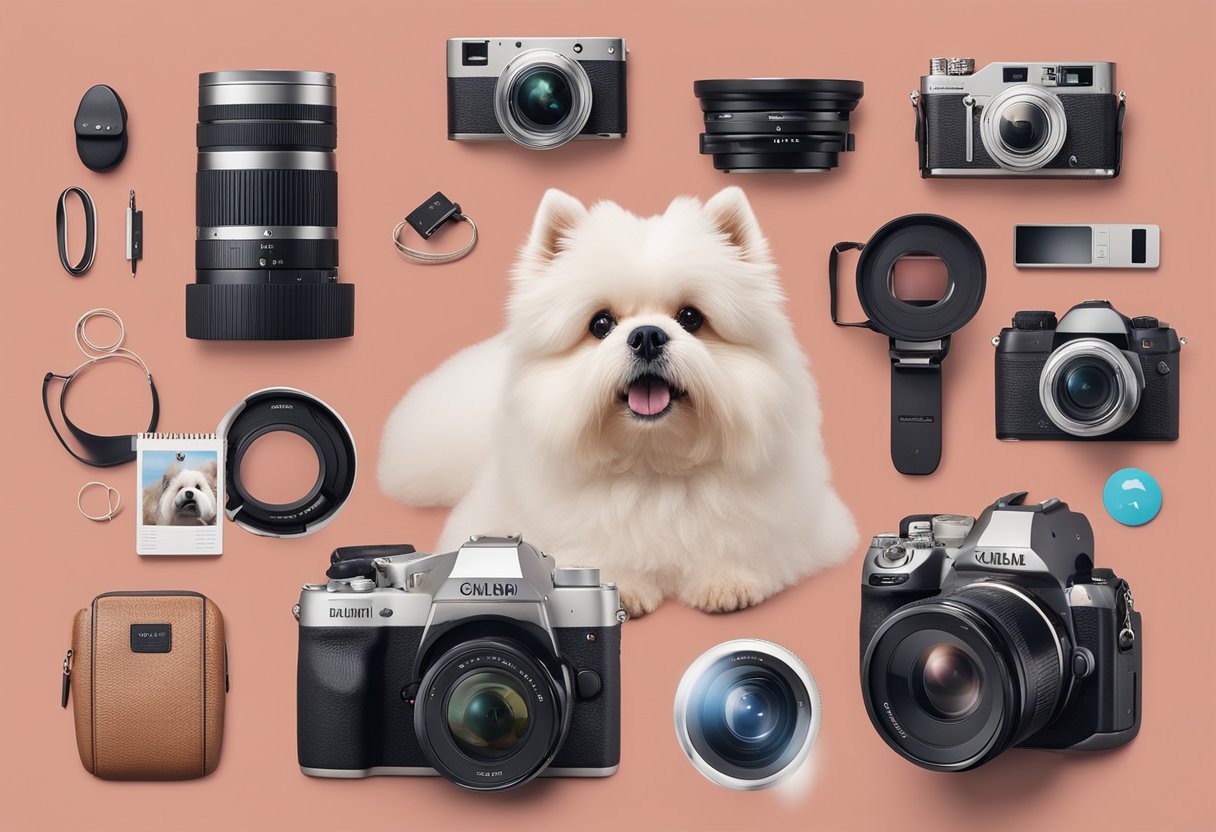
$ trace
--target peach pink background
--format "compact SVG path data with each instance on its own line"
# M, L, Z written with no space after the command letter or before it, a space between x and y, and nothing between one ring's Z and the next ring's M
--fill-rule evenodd
M0 26L4 73L0 200L4 301L3 557L0 818L7 829L213 829L217 828L920 829L1208 828L1214 766L1211 539L1213 436L1213 211L1212 5L1187 2L775 2L377 2L8 2ZM826 437L838 485L865 534L885 529L914 510L977 512L993 496L1018 488L1063 497L1094 520L1100 562L1130 577L1146 627L1144 732L1129 748L1086 758L1018 751L977 772L954 777L923 772L893 755L867 723L856 680L859 553L851 562L747 612L713 618L671 603L625 630L622 769L608 781L546 781L504 796L467 795L439 780L385 778L354 782L308 780L296 770L294 709L295 625L289 612L301 583L319 578L334 545L435 539L443 512L408 510L379 494L374 477L378 436L386 414L409 384L455 350L498 330L508 265L545 187L559 186L586 200L612 199L649 214L682 192L706 197L729 183L746 187L782 269L792 314L822 390ZM117 309L160 385L164 431L210 431L231 404L262 385L298 385L334 403L352 427L363 456L357 492L341 517L317 536L297 541L262 540L230 526L222 559L140 561L133 552L134 469L98 472L75 463L53 441L37 400L42 373L76 366L71 324L95 305ZM251 67L326 68L339 77L342 277L358 285L357 336L343 343L203 344L183 338L183 287L192 277L195 91L199 71ZM213 596L228 617L232 683L224 758L214 777L180 784L103 783L84 773L76 757L70 713L58 709L59 668L75 610L106 589L189 587ZM923 182L917 174L908 93L934 54L973 54L979 59L1113 59L1128 97L1126 173L1116 182ZM1165 445L1002 444L993 439L992 337L1017 308L1063 308L1088 297L1108 297L1129 314L1158 314L1187 335L1181 442ZM881 337L828 324L825 258L834 241L865 238L888 218L928 210L960 219L986 248L990 286L982 313L957 337L946 367L946 452L940 471L927 480L899 477L887 459L888 362ZM445 140L444 38L477 35L623 34L630 40L630 136L622 143L583 143L545 154ZM682 669L707 646L739 635L770 638L799 652L819 679L825 713L812 788L800 798L725 791L703 780L684 760L671 731L671 700ZM867 88L855 120L857 151L826 176L727 178L696 153L699 116L692 80L750 74L862 78ZM1016 222L1159 222L1165 251L1157 272L1016 272L1011 265L1011 226ZM477 251L462 264L426 269L400 262L387 237L401 215L439 187L462 203L485 230ZM70 120L82 92L99 81L119 89L131 113L131 152L116 173L85 171L74 152ZM56 264L50 209L60 189L82 184L96 199L102 227L96 267L82 280L69 279ZM132 429L144 414L139 373L112 368L81 383L74 413L95 431ZM1101 511L1100 488L1107 474L1137 464L1157 475L1167 494L1161 517L1144 529L1120 528ZM119 486L129 506L110 526L89 524L74 512L75 489L96 475ZM133 186L146 213L146 257L133 281L122 258L123 208Z

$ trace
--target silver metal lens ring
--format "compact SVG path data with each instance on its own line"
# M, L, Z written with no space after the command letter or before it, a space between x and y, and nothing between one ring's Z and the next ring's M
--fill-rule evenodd
M674 702L675 729L679 743L697 771L716 784L739 790L755 790L773 787L801 767L816 740L821 720L820 693L813 677L797 655L776 644L758 639L737 639L717 645L696 659L681 678Z
M201 73L199 81L199 106L221 105L292 104L336 106L335 76L329 72L305 71L244 70Z
M1095 338L1083 338L1067 342L1051 353L1040 375L1039 396L1041 405L1054 425L1061 430L1074 436L1087 437L1101 436L1116 430L1127 422L1137 410L1144 381L1142 376L1130 362L1125 354L1109 342ZM1094 359L1110 369L1115 386L1109 405L1098 411L1094 419L1083 419L1070 415L1058 399L1060 382L1068 382L1060 377L1066 368L1076 366L1076 360L1084 358Z
M327 151L240 150L242 151L203 151L198 153L198 170L312 170L331 171L336 170L335 153Z
M983 108L980 127L981 141L989 154L1002 168L1018 171L1034 170L1050 162L1060 152L1067 134L1067 124L1063 107L1057 97L1032 86L1015 86L1004 91L991 99ZM1011 146L1002 135L1001 127L1009 108L1022 104L1043 118L1045 133L1033 147L1023 149Z
M495 90L494 103L495 115L504 134L519 145L533 149L551 149L566 144L581 133L589 117L592 104L592 92L588 75L579 63L559 53L545 49L534 49L523 52L509 62L499 77ZM571 100L569 112L559 121L550 127L537 124L518 111L515 99L518 84L531 72L540 69L547 69L561 76L569 86Z

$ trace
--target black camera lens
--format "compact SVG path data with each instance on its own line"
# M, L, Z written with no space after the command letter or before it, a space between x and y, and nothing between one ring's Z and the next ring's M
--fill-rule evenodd
M1050 128L1049 116L1041 108L1032 102L1018 101L1005 106L999 117L998 132L1002 143L1012 151L1020 153L1031 153L1040 148L1047 138Z
M938 643L924 650L917 659L910 679L914 694L925 709L945 720L964 718L975 711L981 699L982 691L982 676L978 664L960 647L947 643Z
M1102 418L1116 402L1118 390L1118 381L1110 364L1083 356L1070 362L1059 372L1057 398L1062 410L1072 419L1084 422Z
M449 729L459 745L469 756L489 758L510 753L526 734L529 724L529 716L527 704L518 681L500 671L483 671L468 675L454 687L448 701L447 716Z
M881 625L867 649L862 667L865 704L873 725L892 748L911 761L931 770L960 771L981 765L1047 726L1064 692L1064 651L1051 614L1018 588L1003 584L982 582L965 587L949 597L919 602L902 608Z
M517 80L513 98L514 110L519 117L534 127L540 129L553 128L569 116L573 105L573 93L565 76L551 69L540 67L527 71Z
M705 130L700 137L700 153L713 156L715 168L727 172L772 171L817 172L836 167L840 153L853 150L853 136L849 131L850 115L863 95L863 84L858 81L774 78L770 79L702 80L694 83L694 91L703 109Z
M813 680L796 657L781 648L762 641L746 639L719 645L700 657L685 674L677 694L675 713L677 733L686 753L702 773L716 783L739 789L756 789L773 785L799 766L814 740L818 724L818 694Z
M211 72L200 75L197 145L195 283L187 287L187 337L203 339L262 340L337 338L353 335L354 287L338 283L336 132L336 87L331 73L259 70Z
M461 641L452 635L453 645L429 663L415 699L414 728L423 754L434 769L457 785L477 791L498 791L516 787L538 775L557 754L569 716L571 696L567 675L556 672L556 659L547 659L522 635L520 640L502 638Z

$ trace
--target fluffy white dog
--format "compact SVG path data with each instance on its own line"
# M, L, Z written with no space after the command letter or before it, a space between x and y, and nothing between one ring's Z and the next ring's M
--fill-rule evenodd
M468 535L520 532L564 564L597 566L621 587L623 603L633 616L652 611L668 596L710 612L750 606L851 553L858 537L851 515L830 486L816 388L784 310L784 297L765 241L743 191L727 187L705 204L679 197L659 216L642 219L609 202L590 208L561 191L547 191L514 271L506 328L500 335L462 351L415 385L388 418L382 441L379 477L384 492L414 505L455 505L439 542L439 550L455 549Z
M143 495L143 521L145 525L215 525L218 507L216 496L217 464L212 462L206 462L198 469L186 469L179 463L172 464L165 472L160 482L146 488Z

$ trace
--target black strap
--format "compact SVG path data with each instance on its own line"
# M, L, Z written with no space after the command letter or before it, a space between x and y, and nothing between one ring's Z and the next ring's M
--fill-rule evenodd
M92 266L96 251L96 211L94 202L88 193L82 188L73 186L64 190L57 201L56 216L56 225L58 252L60 263L68 274L75 277L82 276ZM78 196L84 208L86 233L84 250L78 263L74 265L69 262L67 249L68 245L66 208L67 200L72 193Z
M928 475L936 470L940 462L942 450L942 376L940 363L934 362L912 365L893 361L892 367L891 414L891 456L895 469L904 475Z
M830 297L830 314L832 322L838 326L872 328L870 320L858 322L843 322L838 319L837 311L838 289L837 283L838 263L838 254L844 251L853 250L861 251L864 247L863 243L846 241L838 243L830 250L828 270Z
M68 375L46 372L42 386L42 401L47 419L57 439L73 458L92 467L112 467L134 461L136 457L135 435L102 436L90 433L78 427L66 414L67 391L70 383L80 371L98 362L90 362ZM63 381L59 399L61 417L66 427L88 456L79 455L65 440L52 417L49 402L48 387L53 378ZM159 397L150 373L147 377L150 389L152 404L151 418L146 433L155 433L159 418Z
M916 119L915 128L915 138L918 148L918 163L923 175L927 168L927 127L919 93L914 93L912 99L912 106L914 110Z

